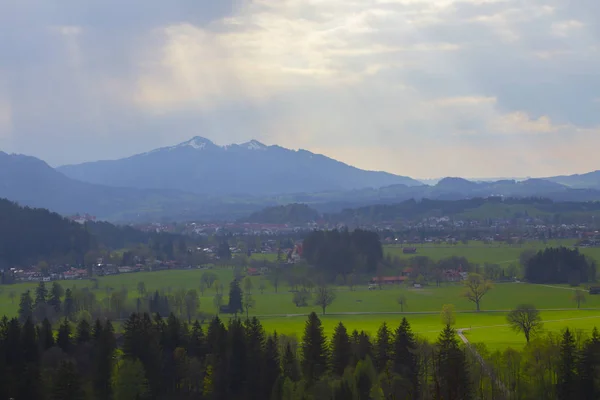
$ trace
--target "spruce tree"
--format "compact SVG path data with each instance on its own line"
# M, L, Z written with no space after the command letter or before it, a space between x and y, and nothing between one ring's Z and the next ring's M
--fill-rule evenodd
M15 398L30 399L36 399L40 397L41 388L39 384L41 379L39 363L40 359L36 330L31 318L28 318L22 326L20 343L19 345L21 350L20 361L23 367L18 374L18 394Z
M471 383L465 353L459 346L455 331L451 327L450 325L446 325L437 342L438 350L436 357L436 373L438 390L441 398L445 400L468 400L472 398L472 394Z
M247 370L247 347L244 327L239 319L235 318L229 324L227 335L227 373L226 377L215 377L216 381L224 380L227 382L225 392L228 398L236 398L241 395L246 382Z
M65 318L70 319L71 319L75 311L74 302L71 289L67 289L65 292L65 296L63 308L63 313Z
M310 385L322 378L328 369L329 351L321 322L314 311L309 316L305 326L304 336L302 342L302 368L303 376Z
M61 285L57 282L53 282L53 284L50 293L50 298L47 303L52 307L58 315L61 311L62 307L61 308L62 303L61 299L63 295L63 291L64 291Z
M331 342L331 362L332 372L338 376L341 377L346 369L350 364L352 357L352 348L349 335L348 335L346 327L340 322L336 327L333 334Z
M56 377L52 384L51 397L52 400L85 400L85 394L81 386L81 380L75 365L70 361L62 361L56 374Z
M265 399L270 398L276 384L280 381L281 371L281 366L278 345L278 337L276 333L273 335L268 337L265 346L263 376L263 385L262 396L259 398Z
M407 392L414 398L418 393L418 382L419 368L416 353L417 345L415 337L407 320L404 317L394 336L393 349L393 371L407 381Z
M195 357L202 361L203 361L206 355L206 339L204 333L200 324L198 320L196 320L193 325L192 328L187 349L190 356Z
M21 295L18 314L19 316L19 322L24 323L27 319L32 318L33 314L33 302L30 291L28 290Z
M227 331L223 323L220 318L217 316L212 319L207 330L206 343L207 353L212 355L214 360L223 358L225 354L226 340Z
M76 344L81 344L89 342L91 339L91 328L89 323L87 320L82 318L78 323L76 327L75 340Z
M374 364L378 372L383 371L387 364L390 360L392 355L392 346L391 335L388 327L385 321L380 327L378 331L375 343L374 356Z
M92 329L92 338L94 341L98 341L100 338L103 332L103 326L101 321L99 320L101 319L97 319L94 324L94 326Z
M54 336L52 326L48 319L46 317L42 322L39 328L38 333L38 338L42 351L48 350L55 345Z
M293 382L297 382L301 379L300 372L298 362L289 342L285 349L282 360L282 369L283 377Z
M244 324L246 336L247 352L246 375L247 379L246 398L251 399L261 399L265 392L263 379L264 375L265 362L264 357L265 346L266 342L264 329L257 318L253 317L252 319L246 320ZM270 396L270 388L269 389Z
M228 311L235 314L237 317L237 313L243 311L243 307L242 300L243 294L238 280L234 279L230 284L229 296L229 300Z
M577 351L575 340L568 327L563 333L560 345L560 358L558 372L558 377L557 394L559 400L574 400L578 398L577 393L577 376L576 367L578 362Z
M60 348L66 353L70 353L72 348L72 331L71 326L67 318L64 318L61 324L60 324L57 336L56 345Z
M585 400L600 399L600 386L597 381L596 377L600 371L600 336L596 327L594 327L591 338L586 341L580 354L577 368L578 382L578 399Z
M94 367L93 380L93 385L94 391L98 399L106 399L110 398L111 392L111 377L114 359L113 358L116 348L116 343L114 335L114 330L112 324L108 320L103 327L101 322L97 319L93 333L93 363Z
M358 338L357 349L357 353L360 358L356 361L366 359L366 357L371 357L373 360L374 352L374 347L368 334L363 331L361 331Z
M46 287L44 282L39 282L38 286L35 291L35 300L34 307L36 307L40 305L45 305L48 297L48 291Z

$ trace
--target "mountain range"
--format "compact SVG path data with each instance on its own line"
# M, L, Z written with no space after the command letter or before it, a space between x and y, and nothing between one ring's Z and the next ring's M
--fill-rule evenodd
M241 144L218 146L206 138L196 137L174 146L157 149L149 152L118 160L102 161L59 167L58 171L73 179L102 185L148 189L165 189L215 195L245 194L250 195L272 195L286 193L305 193L329 190L349 190L370 187L376 188L396 184L411 186L422 185L419 181L406 177L380 172L361 170L330 158L304 150L293 151L279 146L267 146L255 140Z
M27 206L42 207L63 214L89 213L110 221L205 220L218 220L243 218L266 207L297 203L307 204L321 212L336 212L345 208L397 203L410 199L454 200L478 197L543 197L558 201L600 201L600 171L577 175L522 180L472 181L456 177L447 177L432 185L426 185L412 178L381 172L361 170L327 157L304 150L291 150L278 146L267 146L254 140L240 145L218 146L200 136L182 143L119 160L94 162L53 168L37 158L0 152L0 196Z

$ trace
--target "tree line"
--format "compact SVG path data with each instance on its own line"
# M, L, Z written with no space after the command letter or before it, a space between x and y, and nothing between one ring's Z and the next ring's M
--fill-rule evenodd
M580 253L578 248L572 249L564 247L558 248L547 248L536 253L525 262L524 276L527 281L532 283L555 284L564 284L568 283L577 287L580 283L596 282L596 265L595 261Z
M332 279L339 275L345 277L353 273L374 273L383 257L383 250L378 233L357 229L351 232L345 230L314 231L307 235L303 243L303 256L309 264L314 267L327 278Z
M588 339L567 329L560 335L539 336L520 351L512 349L491 353L483 345L463 346L451 326L446 325L434 343L415 336L406 318L394 329L383 323L372 338L363 331L350 331L340 322L329 339L325 334L321 319L314 313L308 315L301 341L289 336L267 333L257 318L242 320L235 317L226 322L215 316L206 326L195 320L192 324L171 314L165 319L158 314L132 313L123 325L122 334L116 334L110 321L80 319L76 324L62 319L56 333L47 318L35 325L29 317L22 323L17 318L0 320L0 398L65 400L69 399L257 399L288 400L445 399L449 400L510 398L519 399L596 399L600 394L600 336L596 329Z
M97 258L103 257L107 263L118 265L132 265L136 256L140 259L172 260L176 258L185 261L200 263L207 261L203 254L188 252L188 247L199 240L189 237L167 233L149 233L125 226L117 226L104 222L89 222L84 225L76 223L45 209L22 207L15 203L0 198L0 271L5 270L2 283L11 283L10 277L6 272L12 267L26 267L44 262L47 270L48 264L65 264L90 266L96 263ZM111 254L111 250L129 248L118 260Z

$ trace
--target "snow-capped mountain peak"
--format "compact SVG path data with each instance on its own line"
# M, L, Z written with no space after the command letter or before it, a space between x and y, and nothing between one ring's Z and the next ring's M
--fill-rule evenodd
M207 145L211 145L214 146L214 143L208 139L198 136L196 136L189 140L181 143L174 147L177 147L175 148L184 147L191 147L195 149L199 150L203 149L207 147Z
M267 146L262 143L254 139L250 141L242 144L240 146L246 149L251 150L263 150L267 148Z

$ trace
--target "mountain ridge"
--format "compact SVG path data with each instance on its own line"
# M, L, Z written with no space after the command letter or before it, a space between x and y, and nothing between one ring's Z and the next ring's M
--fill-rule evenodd
M293 150L276 145L268 146L254 139L246 143L220 146L205 138L197 136L173 146L164 147L118 160L106 160L58 167L57 170L71 178L91 183L119 187L131 187L147 189L176 189L196 193L266 195L300 192L316 192L326 190L348 190L372 187L376 188L400 183L416 187L420 182L411 178L380 171L363 170L325 156L301 149Z

